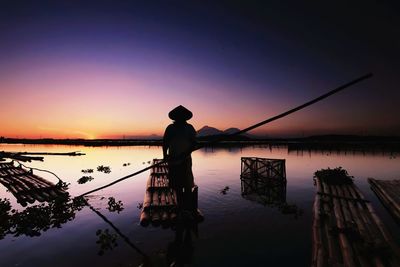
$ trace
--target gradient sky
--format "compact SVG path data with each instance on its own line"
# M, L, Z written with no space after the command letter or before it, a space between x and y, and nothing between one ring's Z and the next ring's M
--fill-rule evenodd
M37 138L42 137L67 138L116 138L163 133L165 127L170 121L166 114L180 103L193 111L194 117L190 122L198 129L205 125L225 129L231 127L243 128L304 102L368 72L374 72L374 77L305 110L256 130L255 133L273 136L297 136L328 133L400 135L400 85L399 64L400 31L399 6L382 1L364 1L360 4L336 3L297 3L299 1L264 4L260 1L201 1L185 2L163 1L147 4L131 1L1 1L0 9L0 136Z

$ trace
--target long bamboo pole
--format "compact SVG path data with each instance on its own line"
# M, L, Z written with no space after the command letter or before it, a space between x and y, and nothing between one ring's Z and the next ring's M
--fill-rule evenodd
M229 135L223 136L212 141L206 144L203 144L195 148L188 153L181 156L184 157L197 150L207 145L218 143L227 137L231 137L239 135L247 132L269 123L287 116L298 111L325 99L349 87L362 81L372 77L373 76L372 72L357 78L334 89L322 95L296 107L289 110L278 115L272 117L248 127L244 129ZM95 189L89 191L78 196L81 197L93 193L111 186L122 181L137 175L153 168L161 165L167 162L165 160L161 160L154 164L136 172L118 179L115 181Z

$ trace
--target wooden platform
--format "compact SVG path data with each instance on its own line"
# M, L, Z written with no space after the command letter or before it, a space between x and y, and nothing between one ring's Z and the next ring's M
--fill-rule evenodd
M20 166L16 167L13 162L6 163L2 162L0 165L0 183L4 185L10 193L11 192L16 198L18 203L25 207L29 203L33 203L37 201L41 202L53 200L58 197L68 193L58 187L54 184L35 174L31 170L27 170Z
M394 218L399 225L400 223L400 180L380 180L369 178L368 181L370 184L372 189L389 212Z
M313 226L312 231L313 235L312 266L399 266L399 249L381 221L377 216L371 205L364 197L356 185L351 182L343 184L332 184L327 181L326 177L318 177L317 175L315 180L317 191L315 198L313 210Z
M177 218L177 196L175 190L169 187L168 170L167 163L164 163L151 169L146 188L140 219L140 225L147 227L150 223L154 226L162 225L164 227L168 227L174 224ZM198 188L195 185L192 189L192 194L196 209L197 209ZM201 221L202 219L202 215L198 209L195 219ZM154 159L153 164L159 163L161 159Z

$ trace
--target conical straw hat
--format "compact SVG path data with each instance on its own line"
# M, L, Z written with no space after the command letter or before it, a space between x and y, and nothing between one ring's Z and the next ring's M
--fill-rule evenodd
M191 119L193 115L191 111L181 105L178 106L170 111L168 115L170 119L175 120L186 120L184 121Z

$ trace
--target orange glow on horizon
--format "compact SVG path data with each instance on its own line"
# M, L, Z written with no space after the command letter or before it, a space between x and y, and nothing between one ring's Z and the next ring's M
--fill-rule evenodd
M0 73L0 119L1 123L0 136L15 138L81 138L88 139L112 138L116 139L142 137L153 135L162 136L165 128L171 122L167 115L171 109L181 104L189 108L194 114L193 119L189 121L197 130L206 125L223 130L233 127L242 129L280 113L308 99L304 96L298 99L278 94L268 94L268 87L264 92L268 97L244 90L245 85L225 80L210 80L191 69L174 63L169 63L168 68L152 72L144 71L140 68L123 66L111 66L65 59L43 58L34 57L29 60L13 62L8 69ZM253 133L272 136L289 135L303 136L318 133L344 133L367 134L365 122L357 120L343 120L343 115L348 115L348 110L335 108L329 105L320 105L305 110L255 130ZM386 129L397 125L385 125L384 121L375 119L375 129Z

